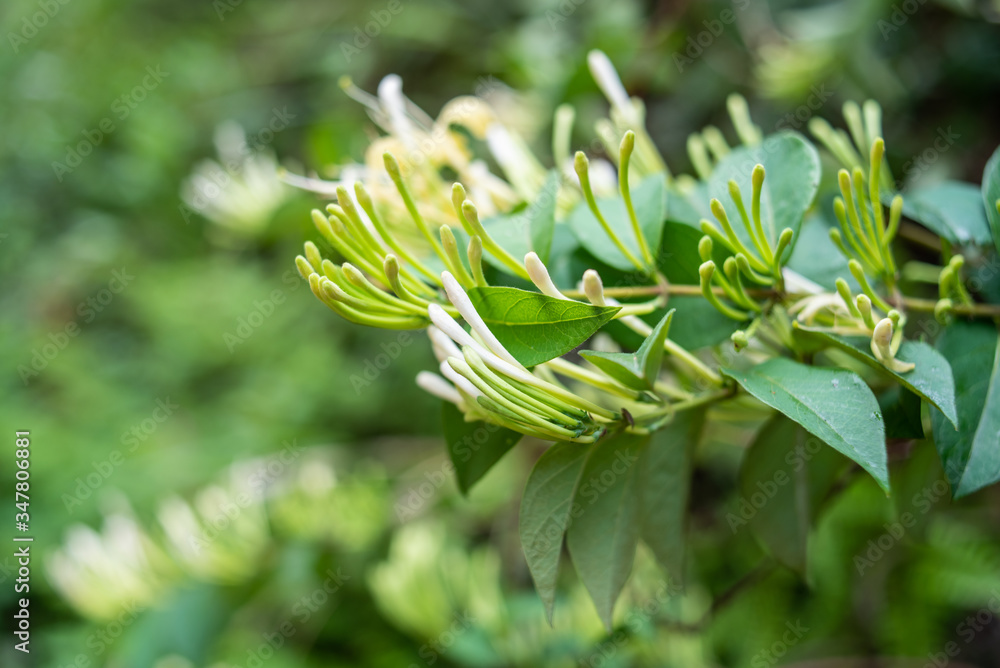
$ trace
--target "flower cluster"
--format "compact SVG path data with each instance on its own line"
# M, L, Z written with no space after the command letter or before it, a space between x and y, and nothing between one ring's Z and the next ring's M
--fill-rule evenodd
M794 347L790 314L801 325L839 335L867 335L874 358L898 374L914 367L896 358L906 320L895 289L898 272L890 246L900 224L902 198L896 194L886 214L881 191L892 181L884 161L880 108L874 103L844 106L851 137L819 120L810 124L814 134L846 168L838 172L839 196L832 207L840 228L829 231L833 244L845 255L858 295L843 276L832 293L787 268L797 234L791 227L775 228L774 193L765 189L765 166L757 163L749 172L749 200L735 178L724 183L734 210L713 197L706 205L714 220L700 219L698 286L672 286L666 278L659 250L646 235L634 198L638 182L658 178L670 196L696 201L733 151L770 151L743 98L731 95L727 104L741 147L731 148L720 130L712 125L689 137L688 152L698 178L671 174L647 132L642 101L629 97L606 55L593 51L588 59L592 74L610 102L610 113L594 129L616 165L568 149L575 112L565 105L555 113L552 150L557 166L551 179L517 133L503 125L484 95L453 100L434 121L403 95L399 77L386 76L373 97L344 81L346 92L366 106L373 121L387 133L369 147L364 165L343 168L338 183L287 175L286 181L337 199L312 217L320 236L343 262L333 263L310 241L295 263L318 299L349 321L381 328L426 329L439 364L438 373L422 372L416 382L427 391L458 406L469 421L486 420L537 438L590 443L610 430L648 431L679 410L725 394L727 383L711 363L666 337L657 340L657 368L638 377L639 353L619 360L584 353L582 363L557 356L527 365L503 345L470 298L471 291L529 282L547 299L616 308L613 319L649 342L655 329L641 317L664 307L670 294L692 288L726 317L749 325L732 333L733 347L740 352L761 338ZM594 269L587 270L572 289L554 279L541 251L534 248L523 255L532 202L554 199L556 224L565 225L581 210L587 211L607 243L641 278L612 295ZM958 277L960 256L941 273L942 308L967 298ZM483 140L503 174L494 175L472 149L467 137ZM617 297L652 296L650 302L616 301ZM879 295L869 275L887 288L892 297ZM867 166L862 164L860 146L870 147ZM659 368L662 352L671 364Z

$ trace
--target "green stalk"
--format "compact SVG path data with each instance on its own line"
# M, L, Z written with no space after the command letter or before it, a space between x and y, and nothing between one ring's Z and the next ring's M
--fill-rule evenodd
M619 176L619 188L629 216L632 227L638 246L647 266L652 266L655 261L640 227L632 201L629 185L629 165L635 142L635 134L630 130L625 133L620 147Z
M624 256L640 271L644 271L648 268L634 256L610 226L598 207L589 179L589 162L583 152L577 152L575 157L574 164L588 206L606 234Z

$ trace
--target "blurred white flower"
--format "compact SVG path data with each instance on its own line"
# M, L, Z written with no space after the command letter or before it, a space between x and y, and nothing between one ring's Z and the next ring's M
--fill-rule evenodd
M273 152L261 146L249 144L243 128L237 122L229 121L218 126L214 137L219 160L205 160L198 164L182 185L181 194L186 205L220 227L242 236L253 236L264 229L277 209L287 198L289 192L278 176L279 167Z
M112 619L128 607L146 607L154 601L167 582L171 569L165 556L142 530L132 517L124 514L112 514L105 518L103 530L99 533L84 525L73 525L67 531L65 542L47 561L47 571L54 588L83 615L99 619Z

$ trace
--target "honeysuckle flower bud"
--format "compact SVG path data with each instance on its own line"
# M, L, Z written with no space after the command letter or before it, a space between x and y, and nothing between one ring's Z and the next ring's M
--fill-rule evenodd
M506 349L489 329L478 313L465 291L457 281L448 271L441 273L442 282L449 300L456 308L462 317L479 336L487 348L497 356L511 364L523 369L524 368Z
M886 367L898 373L905 373L911 371L915 368L914 364L896 359L892 348L894 328L892 319L887 317L878 322L873 331L871 343L871 349L874 356Z
M467 249L467 256L472 270L472 274L474 282L477 287L487 287L488 283L484 275L482 266L483 250L483 246L481 238L477 235L471 235Z
M458 357L462 355L461 351L452 339L436 326L432 325L427 328L428 335L431 341L439 363L448 357Z
M859 294L856 299L856 305L864 323L868 328L873 330L876 324L873 318L872 312L872 302L865 294Z
M456 388L474 401L479 397L483 396L482 392L466 378L457 372L450 363L450 360L459 359L450 357L438 364L440 371L443 376L453 383Z
M749 345L749 339L745 331L741 330L737 330L731 335L731 339L737 352L740 352Z
M314 243L310 241L308 241L304 244L305 258L313 269L313 274L322 264L322 257L318 249Z
M520 137L512 133L500 124L492 124L488 129L486 135L487 145L508 180L524 199L535 197L543 185L546 177L545 170L524 144Z
M814 325L819 318L825 314L833 318L832 327L833 331L850 332L861 328L861 323L852 326L850 313L844 304L840 295L831 293L823 293L815 295L810 295L799 300L789 307L788 312L794 315L799 322L809 325Z
M951 299L941 299L935 304L934 311L934 315L936 320L942 323L946 323L949 316L954 307L954 304Z
M545 295L558 299L565 300L570 300L566 296L562 294L552 281L547 269L536 253L533 251L525 255L524 262L525 267L531 280L534 284Z
M395 74L389 74L380 81L377 89L378 97L383 109L387 112L388 120L394 135L399 136L408 147L414 146L414 139L411 124L408 118L405 101L402 91L402 78Z
M456 389L442 377L429 371L420 371L416 378L416 384L422 389L436 397L460 407L463 402L462 397Z
M607 55L598 50L593 50L588 53L587 59L591 74L601 90L614 108L625 118L628 123L635 124L639 123L635 109L626 91L616 70Z
M602 281L598 272L592 269L589 269L584 272L583 279L583 283L584 291L589 301L596 306L606 306L606 303Z

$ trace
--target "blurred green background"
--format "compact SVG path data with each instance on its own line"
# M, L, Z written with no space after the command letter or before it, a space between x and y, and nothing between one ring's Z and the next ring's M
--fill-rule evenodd
M825 657L911 657L897 665L1000 665L1000 626L988 601L1000 592L1000 496L994 488L953 506L933 487L941 472L932 448L920 442L892 473L902 492L889 501L864 479L852 484L819 522L809 584L780 569L769 571L701 628L692 628L714 597L753 570L763 554L748 531L730 531L725 515L736 507L735 476L745 443L725 432L701 447L695 483L689 587L681 596L642 553L619 610L618 632L607 637L574 574L566 572L554 627L546 625L516 540L518 494L538 447L519 447L465 500L455 491L440 438L438 402L415 388L412 378L433 359L423 337L349 326L321 306L294 272L293 257L314 233L308 214L315 196L202 165L243 126L255 165L330 176L330 165L361 160L375 127L337 85L344 74L370 92L388 72L402 75L407 95L433 116L452 97L473 93L484 76L510 85L524 109L509 120L548 159L550 114L560 102L577 105L576 146L590 145L592 124L607 105L586 70L586 52L597 47L611 56L631 93L645 98L650 130L674 172L690 170L684 148L688 133L725 119L725 95L743 92L761 128L805 130L806 119L819 114L839 125L843 100L875 98L883 105L890 162L903 185L950 176L975 182L1000 137L1000 7L998 3L951 1L724 2L367 0L360 2L9 0L0 8L5 43L0 51L0 175L3 385L0 412L10 443L0 465L5 490L13 479L13 430L31 430L32 654L14 652L9 634L0 648L2 666L242 667L397 666L768 666ZM854 561L919 496L921 530L860 572ZM222 179L204 201L227 210L212 223L181 195L193 171ZM14 609L14 558L6 547L0 557L0 604L7 620ZM947 149L920 160L942 131L955 137Z

